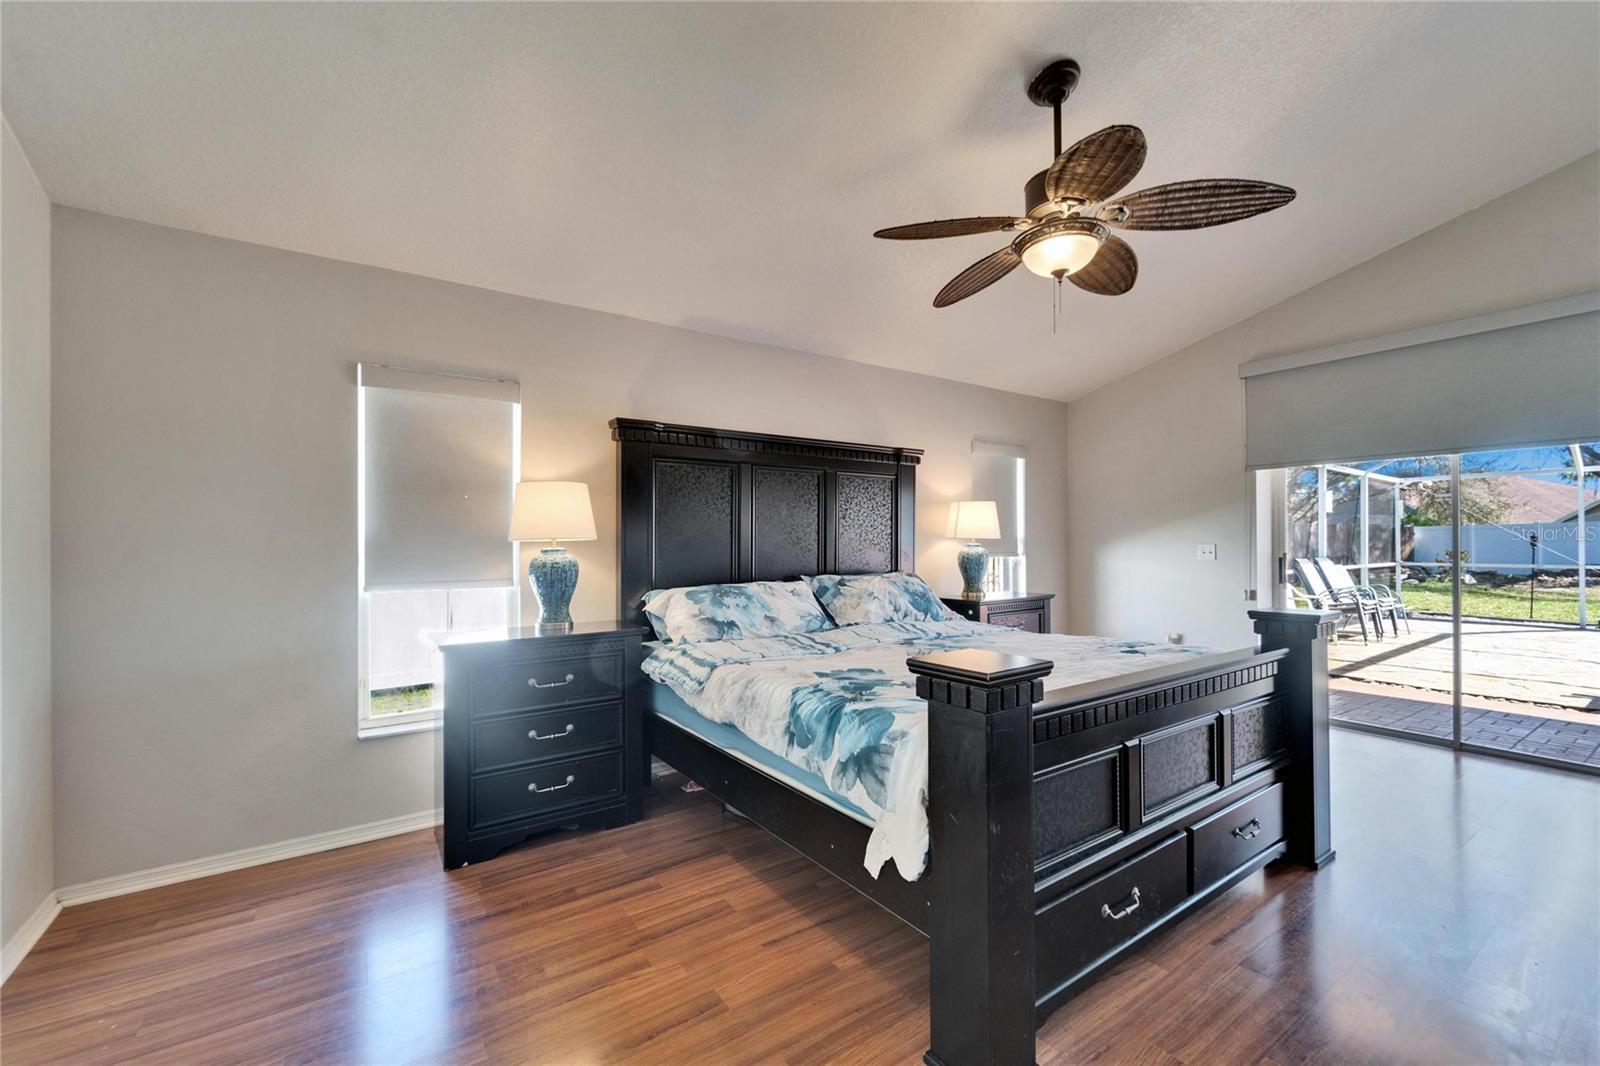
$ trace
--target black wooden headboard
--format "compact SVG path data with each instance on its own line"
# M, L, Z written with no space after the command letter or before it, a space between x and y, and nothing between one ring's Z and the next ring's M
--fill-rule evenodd
M715 583L789 579L817 573L865 573L914 570L915 472L923 451L616 418L610 424L619 459L619 619L643 622L642 598L651 589Z

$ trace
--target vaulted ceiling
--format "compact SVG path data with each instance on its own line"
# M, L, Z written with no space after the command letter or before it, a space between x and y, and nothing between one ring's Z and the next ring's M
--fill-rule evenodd
M866 4L4 4L3 109L55 202L722 334L1044 396L1068 399L1151 362L1600 147L1600 4ZM1300 198L1284 209L1221 229L1131 235L1141 270L1133 293L1110 299L1065 288L1060 322L1052 331L1052 284L1021 271L951 309L929 306L945 280L1007 239L994 235L900 244L873 240L875 228L924 219L1020 211L1023 180L1050 162L1049 118L1022 91L1042 63L1065 54L1080 61L1084 76L1065 113L1068 142L1113 122L1142 126L1151 148L1135 187L1192 177L1251 177L1295 186Z

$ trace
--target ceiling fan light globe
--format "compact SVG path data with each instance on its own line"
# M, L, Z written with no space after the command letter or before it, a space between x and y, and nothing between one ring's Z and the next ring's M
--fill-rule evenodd
M1072 274L1086 266L1100 250L1101 241L1092 235L1075 233L1048 237L1029 246L1022 255L1024 265L1036 275L1057 278Z
M1107 228L1095 221L1079 218L1069 218L1043 224L1021 235L1014 246L1024 265L1038 276L1059 279L1083 269L1093 260L1109 234Z

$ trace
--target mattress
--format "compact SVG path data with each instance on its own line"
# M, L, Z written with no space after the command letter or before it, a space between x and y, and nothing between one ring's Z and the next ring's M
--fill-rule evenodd
M741 759L872 826L863 865L875 878L890 859L904 879L917 880L925 867L928 846L927 795L927 714L906 664L908 658L959 648L980 647L1054 662L1055 685L1094 681L1169 665L1207 653L1207 649L1101 638L1042 635L964 621L862 623L813 633L653 646L642 666L648 677L669 687L674 700L658 699L664 717Z
M651 682L650 702L653 713L748 765L784 782L797 790L869 827L873 826L874 820L866 811L834 790L818 775L761 746L734 726L713 721L697 712L667 685Z

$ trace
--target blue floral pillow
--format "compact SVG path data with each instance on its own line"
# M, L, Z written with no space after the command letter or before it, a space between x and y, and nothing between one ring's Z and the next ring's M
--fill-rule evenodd
M826 575L807 578L813 592L836 624L841 626L892 621L940 621L958 617L946 610L939 598L923 579L912 574L894 572L885 574L847 575Z
M735 584L719 584L651 591L644 599L645 612L659 639L680 643L813 632L834 627L805 581L780 582L770 581Z

